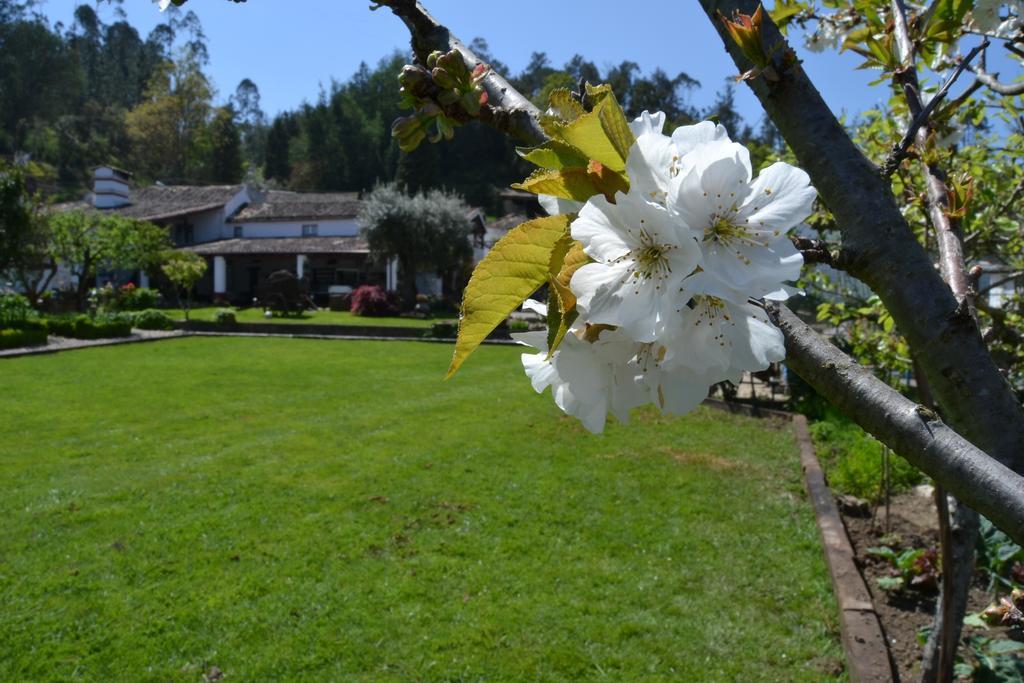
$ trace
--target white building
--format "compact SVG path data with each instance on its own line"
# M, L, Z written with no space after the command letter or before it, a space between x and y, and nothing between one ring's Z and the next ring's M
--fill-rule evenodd
M391 290L397 287L395 266L373 260L355 219L361 206L358 193L299 193L272 190L264 193L248 185L210 186L156 186L141 188L131 187L131 173L107 165L95 168L93 193L85 200L56 206L55 211L88 210L113 213L166 226L176 247L206 256L210 267L196 290L200 297L248 304L261 284L273 271L288 270L307 279L312 295L325 295L329 286L375 284ZM146 286L149 278L140 273L140 284Z

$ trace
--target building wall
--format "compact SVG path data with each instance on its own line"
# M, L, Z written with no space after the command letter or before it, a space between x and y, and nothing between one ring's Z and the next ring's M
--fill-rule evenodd
M316 236L342 237L359 236L360 229L355 219L332 219L330 220L283 221L265 221L245 223L231 223L224 226L223 238L230 238L235 237L235 226L242 227L241 237L248 238L293 237L303 237L303 225L315 226Z

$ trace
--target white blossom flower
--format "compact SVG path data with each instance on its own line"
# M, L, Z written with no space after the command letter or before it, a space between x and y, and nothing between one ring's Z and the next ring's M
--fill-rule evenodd
M978 31L1001 38L1008 38L1018 33L1022 26L1021 18L1024 13L1021 3L1015 0L976 0L971 12L972 24ZM1008 8L1005 17L1002 12L1003 7Z
M167 10L171 4L171 0L159 0L159 10L162 12Z
M712 383L727 380L737 384L742 372L755 372L767 369L771 363L783 360L785 356L784 338L780 330L771 323L762 309L749 303L738 305L726 299L708 296L695 296L681 312L677 324L668 330L663 342L667 350L661 363L669 370L684 367L709 374Z
M584 251L595 261L575 271L570 283L582 319L589 322L622 327L635 341L652 342L664 331L667 320L676 315L678 297L686 298L682 281L701 264L700 248L688 230L680 229L677 218L661 205L647 200L636 187L631 187L629 193L617 193L615 205L602 196L591 197L571 225L571 236L583 244Z
M805 172L782 162L772 164L752 180L749 153L741 144L725 141L700 144L684 161L686 171L674 179L668 205L700 242L703 253L704 293L732 299L735 303L744 304L748 297L759 298L768 295L785 299L781 283L798 277L804 259L785 234L810 214L816 194Z
M579 419L590 432L599 433L603 431L608 413L612 412L622 423L628 423L630 409L646 402L647 398L628 360L635 355L637 344L615 330L605 330L594 343L575 336L580 331L574 330L566 335L558 349L548 359L547 332L526 332L511 335L519 342L537 349L539 353L522 354L521 361L535 391L541 393L550 385L556 405L564 412Z
M672 179L681 172L684 155L695 150L701 144L729 139L723 126L707 121L693 125L678 127L670 137L661 133L666 116L660 112L654 115L646 111L629 125L637 138L629 152L627 160L627 175L630 181L631 188L635 187L645 198L664 204L670 189Z
M823 52L828 49L837 49L844 41L847 33L836 19L829 17L825 17L820 19L814 32L809 34L805 38L805 46L808 50L818 53Z

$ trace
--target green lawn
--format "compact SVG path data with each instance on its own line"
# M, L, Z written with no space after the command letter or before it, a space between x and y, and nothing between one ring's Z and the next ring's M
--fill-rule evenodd
M451 348L439 344L271 339L193 338L0 361L0 479L5 483L0 509L0 680L198 681L214 666L236 681L680 681L826 681L840 657L837 617L790 427L711 411L675 420L640 411L631 426L612 425L603 436L591 436L528 387L513 347L483 347L453 381L441 381Z
M262 308L235 309L237 322L266 322L280 324L364 325L369 326L429 328L440 318L426 319L395 317L374 317L358 316L346 311L319 310L312 312L308 311L299 316L277 316L267 319ZM194 320L213 321L215 312L223 309L216 307L204 307L190 310L190 318ZM180 309L167 309L163 311L174 320L184 320L184 312Z

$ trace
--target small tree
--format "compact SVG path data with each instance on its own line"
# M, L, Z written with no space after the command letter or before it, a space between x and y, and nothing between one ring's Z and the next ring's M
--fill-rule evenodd
M207 263L202 257L191 252L171 252L162 266L162 270L166 277L170 280L174 287L179 306L184 310L185 320L188 321L191 304L191 296L193 288L203 276L207 269ZM185 290L185 297L183 302L181 295L181 290Z
M415 279L418 271L427 268L434 269L443 277L463 264L471 255L467 206L458 195L436 190L411 196L393 184L384 184L374 189L367 198L359 218L372 253L381 258L397 258L399 265L399 291L404 307L412 307L417 293Z
M94 284L97 274L102 270L144 270L156 267L162 260L162 256L171 246L166 230L154 224L111 214L100 214L93 212L75 211L52 216L49 220L50 253L58 264L63 265L77 278L77 303L80 310L84 304L89 288Z

